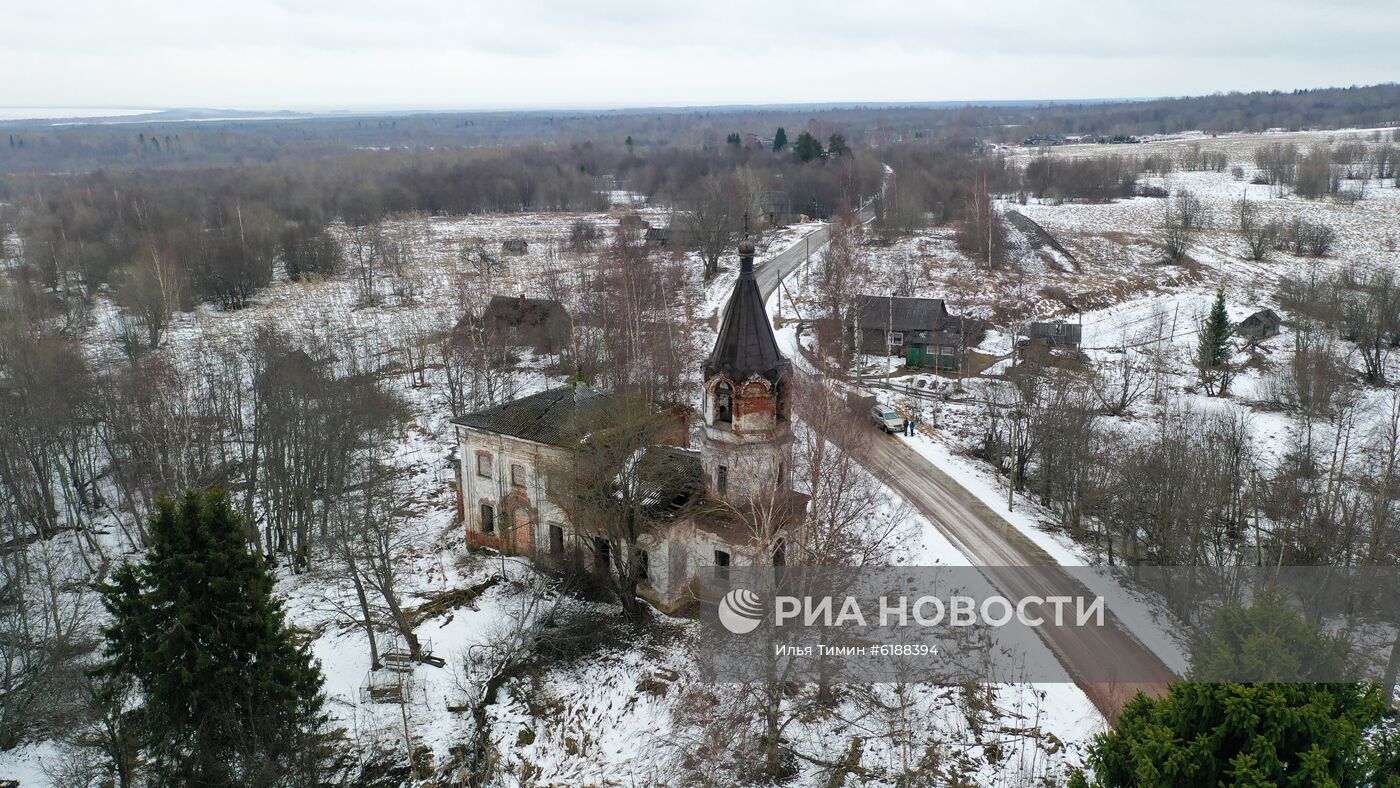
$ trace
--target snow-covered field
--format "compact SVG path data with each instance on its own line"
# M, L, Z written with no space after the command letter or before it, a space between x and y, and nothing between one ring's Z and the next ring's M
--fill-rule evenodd
M405 703L370 703L361 695L371 671L365 634L355 626L353 588L329 566L318 561L303 575L279 569L278 594L286 601L290 625L311 635L312 652L322 663L331 722L366 756L404 764L409 749L428 752L435 768L451 762L474 730L466 708L482 652L537 594L538 577L524 561L468 551L455 524L450 454L456 446L432 365L424 372L428 385L418 385L401 354L406 330L431 333L448 329L462 316L465 291L546 296L590 259L565 250L570 227L578 218L593 221L607 234L618 214L569 215L527 214L443 219L401 219L388 229L411 242L413 253L403 273L380 272L374 303L366 303L353 273L315 282L276 281L243 310L226 312L204 307L176 317L161 351L177 362L210 348L250 342L262 326L329 337L356 356L409 405L410 415L388 455L406 490L400 594L412 610L452 592L485 587L470 603L424 615L416 631L426 650L447 661L443 668L417 664L405 677ZM655 616L661 635L604 650L509 683L489 710L492 738L503 754L502 785L674 785L680 749L677 717L681 704L707 692L686 641L694 636L687 621ZM956 750L980 785L1019 785L1079 763L1083 746L1103 721L1072 683L992 687L976 705L951 690L921 688L913 702L931 737ZM56 769L68 754L62 741L47 741L0 753L0 778L21 779L24 786L56 785ZM811 754L835 760L848 744L862 710L848 707L795 726L791 735ZM924 518L908 515L900 527L899 560L911 564L968 563ZM87 348L96 361L119 360L120 313L110 301L98 298ZM738 262L727 254L718 280L703 288L697 275L686 311L707 316L728 297ZM518 394L551 385L551 359L525 357ZM801 224L761 239L760 263L818 228ZM1028 731L975 745L973 729L992 721ZM898 767L899 753L874 741L867 748L866 762ZM524 255L496 254L508 238L525 238L530 246ZM796 785L822 784L822 769L806 769ZM501 266L483 269L476 263L481 248L496 256ZM127 551L113 530L105 547L116 557ZM662 222L661 212L647 209L643 216ZM700 339L706 352L712 335L702 331ZM891 494L889 511L904 510Z
M1069 565L1095 564L1093 553L1059 529L1057 516L1028 495L1017 495L1014 510L1007 509L1006 477L971 454L984 436L991 402L1010 401L1011 330L1022 321L1060 319L1083 325L1082 368L1086 372L1112 364L1128 353L1154 369L1154 389L1119 416L1097 416L1100 426L1126 437L1150 435L1168 412L1227 412L1243 417L1261 467L1272 468L1299 445L1300 421L1277 401L1276 383L1292 363L1296 335L1291 314L1279 304L1278 291L1281 280L1328 276L1347 267L1400 269L1400 191L1393 180L1342 181L1342 190L1365 190L1362 200L1304 199L1271 186L1252 184L1255 146L1291 141L1304 154L1312 145L1357 140L1373 146L1371 130L1348 132L1176 137L1139 145L1075 145L1040 150L1010 149L1011 158L1021 164L1044 152L1055 157L1173 154L1193 144L1228 155L1225 171L1178 171L1140 181L1172 192L1189 191L1202 202L1207 220L1184 264L1165 264L1160 231L1166 199L1141 197L1098 203L1003 200L1000 209L1019 211L1049 232L1070 254L1036 248L1014 227L1008 232L1013 261L990 271L957 250L952 227L932 227L886 246L870 245L863 250L870 270L860 292L946 299L949 310L988 319L993 324L977 350L994 360L982 377L963 380L964 390L939 401L895 391L876 391L894 409L915 415L932 433L903 439L1000 514L1058 562ZM1234 323L1267 306L1283 316L1283 332L1249 347L1236 340L1238 372L1225 399L1199 392L1194 361L1201 321L1219 288ZM1333 255L1308 259L1274 250L1263 263L1248 260L1237 230L1238 203L1247 197L1263 221L1300 219L1334 228L1337 235ZM1158 601L1145 598L1133 634L1178 673L1187 667L1187 644L1174 635L1183 631ZM1376 419L1386 414L1392 391L1359 385L1356 390L1356 421L1368 436ZM892 367L895 386L908 386L931 372L906 370L900 361L866 355L857 366L881 378ZM813 285L800 276L791 279L798 311L816 308ZM1333 425L1313 426L1330 436ZM1356 375L1354 350L1347 360Z
M1163 200L1137 197L1104 204L1003 203L1038 222L1073 256L1038 253L1013 231L1017 262L988 273L957 251L950 228L933 228L885 247L867 247L870 292L946 298L952 311L976 314L995 323L979 350L1000 361L931 413L929 403L893 394L889 402L902 409L921 407L932 432L907 440L1062 564L1089 564L1090 553L1052 525L1055 516L1025 495L1008 511L1003 480L991 467L967 456L985 425L985 405L1010 363L1012 322L1057 317L1083 322L1085 357L1091 365L1113 360L1125 351L1153 356L1162 368L1169 400L1179 406L1244 413L1266 463L1286 452L1300 427L1270 401L1269 380L1291 360L1294 337L1276 297L1279 278L1331 272L1347 264L1400 267L1400 191L1388 181L1369 183L1360 202L1308 201L1250 183L1253 146L1285 140L1285 135L1234 135L1220 138L1184 137L1134 146L1067 146L1053 149L1054 156L1143 155L1190 144L1223 151L1246 172L1179 172L1145 182L1195 193L1211 218L1185 265L1163 265L1158 235ZM362 700L370 660L364 634L352 625L353 591L329 569L282 575L278 586L295 627L313 634L312 649L323 665L333 722L364 750L406 761L405 739L430 752L434 765L447 764L473 731L472 716L463 709L481 651L535 595L535 573L523 561L467 551L455 524L450 455L455 445L433 366L424 371L428 385L417 385L401 355L405 331L432 334L454 326L467 304L487 293L558 297L590 258L567 250L570 227L579 219L594 221L606 236L618 213L401 219L388 229L408 241L413 253L403 273L380 275L376 303L366 304L353 274L307 283L277 281L236 313L204 308L177 316L162 352L174 355L251 340L258 328L271 325L337 339L410 404L410 415L389 455L409 494L402 570L404 603L415 609L449 592L485 587L469 604L424 615L417 636L446 666L414 666L404 706ZM678 731L687 704L706 691L685 642L695 635L687 621L656 616L656 634L511 682L490 709L491 735L503 754L503 785L664 785L673 783L686 738ZM1082 692L1069 683L995 686L993 706L1010 726L1034 727L1061 743L1048 753L1045 741L1014 736L999 749L967 744L982 719L955 691L919 687L914 703L930 737L977 761L967 770L980 785L1024 785L1078 763L1084 746L1103 723ZM1224 289L1233 321L1268 306L1284 315L1284 333L1260 343L1225 400L1194 392L1192 360L1198 325L1217 287ZM1300 217L1337 230L1337 253L1320 261L1275 252L1266 263L1244 260L1234 228L1235 203L1247 194L1267 219ZM927 519L911 514L891 492L888 507L902 517L896 561L912 565L969 563ZM835 762L858 730L859 709L838 707L827 717L805 719L789 734L805 751ZM53 784L45 770L63 759L64 744L48 741L0 753L0 778L20 778L24 786ZM733 254L721 258L722 274L706 287L696 276L679 308L703 321L725 302L738 271ZM98 299L89 352L105 361L118 358L119 312L108 300ZM811 316L814 281L806 267L798 268L782 291L783 317ZM1185 668L1185 645L1164 634L1166 624L1133 633L1176 671ZM1111 422L1126 434L1148 430L1167 405L1145 399ZM554 383L551 359L525 357L518 392L522 395ZM760 263L802 239L818 225L799 225L761 239ZM898 765L898 747L869 739L864 762ZM1386 392L1366 389L1359 398L1361 411L1381 409ZM1286 135L1300 146L1350 133ZM523 255L499 254L503 240L527 239ZM795 785L822 785L824 770L809 767ZM709 351L710 332L701 331L695 358ZM644 219L665 222L662 209L642 207ZM635 195L617 193L614 204L635 207ZM499 266L479 266L481 249L498 259ZM107 546L115 557L126 549L112 536ZM795 342L789 322L779 341Z

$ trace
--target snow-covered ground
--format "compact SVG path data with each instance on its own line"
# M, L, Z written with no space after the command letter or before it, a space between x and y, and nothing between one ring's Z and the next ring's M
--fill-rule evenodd
M456 447L433 367L426 369L427 386L416 385L400 355L406 326L429 333L447 329L461 317L464 290L544 296L591 258L566 250L569 229L577 219L593 221L607 234L618 214L521 215L398 220L388 230L409 241L414 252L403 274L381 272L375 304L364 303L353 273L313 282L278 281L260 292L249 307L230 313L206 307L176 316L161 352L178 364L195 353L250 342L262 326L331 337L381 375L381 382L408 402L410 415L388 455L408 492L399 565L403 603L412 610L454 591L485 586L485 590L467 605L424 615L416 631L426 650L447 661L445 666L416 665L404 676L406 703L370 703L362 695L371 667L365 634L355 626L353 589L324 561L299 575L280 569L277 591L287 606L289 625L310 634L313 653L322 664L331 722L362 750L392 762L406 760L405 740L430 752L433 765L447 764L473 731L471 715L464 710L478 657L535 594L527 562L468 551L455 524L450 452ZM492 735L504 756L502 785L672 784L678 704L704 690L687 641L694 636L687 621L657 616L658 625L679 640L615 646L508 684L489 711ZM1020 784L1079 762L1083 746L1103 721L1074 685L997 686L991 706L976 711L1035 729L1033 735L1012 738L997 750L974 747L963 751L986 756L971 769L981 784ZM23 779L24 786L54 785L50 771L67 755L63 742L47 741L0 753L0 777ZM915 565L968 563L925 519L906 515L897 560ZM925 687L916 707L941 742L968 742L971 711L939 689ZM796 727L792 736L817 756L836 759L849 741L847 718L861 713L848 707ZM120 313L109 300L98 298L87 349L96 362L119 360ZM721 277L703 289L697 275L686 311L710 315L732 288L738 260L727 254ZM551 359L525 357L518 395L551 385ZM808 223L762 238L759 264L820 227ZM524 255L499 254L502 240L524 237L530 244ZM114 557L126 552L113 528L106 547ZM820 771L808 769L797 784L821 784ZM477 265L481 249L500 263L487 269ZM871 743L868 758L898 758ZM906 508L891 494L888 512ZM662 221L660 210L644 209L650 220Z
M963 381L964 390L936 402L895 391L876 391L895 410L917 413L932 432L904 440L1005 518L1055 560L1067 565L1094 564L1094 553L1056 527L1057 516L1027 495L1017 495L1014 511L1007 509L1005 476L973 456L987 426L989 402L1008 400L1013 327L1027 320L1061 319L1083 324L1083 368L1107 367L1128 353L1153 366L1154 390L1119 416L1098 416L1099 425L1126 438L1150 435L1168 411L1225 412L1243 417L1260 465L1273 468L1298 445L1299 421L1277 401L1276 381L1291 365L1296 334L1277 296L1282 279L1329 275L1347 266L1400 268L1400 190L1392 180L1342 181L1342 190L1364 189L1363 200L1307 200L1272 186L1252 184L1255 146L1291 141L1304 153L1314 144L1359 141L1374 145L1370 129L1340 132L1221 136L1183 135L1142 145L1081 145L1050 148L1051 157L1174 154L1190 144L1228 155L1224 172L1176 171L1164 177L1144 177L1141 183L1196 195L1208 218L1185 264L1165 264L1160 239L1164 199L1139 197L1098 204L1029 199L1026 204L1002 200L1000 209L1019 211L1048 231L1070 254L1036 248L1014 227L1008 232L1013 261L990 271L957 250L953 227L932 227L886 246L870 245L863 250L869 270L861 292L946 299L949 310L993 321L977 351L993 359L984 375ZM1200 325L1218 288L1224 292L1233 323L1264 307L1275 309L1285 321L1282 333L1248 348L1236 341L1238 372L1225 399L1199 392L1193 363ZM1247 198L1264 221L1300 219L1333 228L1338 233L1333 255L1316 260L1274 250L1263 263L1247 260L1237 230L1238 201ZM1157 601L1141 596L1142 614L1128 617L1134 635L1178 673L1187 666L1187 645L1172 634L1183 631ZM890 369L895 386L910 386L918 377L896 360L865 355L856 367L881 378ZM1388 390L1362 387L1357 390L1357 424L1368 425L1387 410ZM790 280L798 310L815 309L815 291L801 276ZM1013 148L1012 159L1021 164L1043 151ZM1103 588L1121 585L1105 573Z
M950 308L995 321L979 350L999 360L983 378L966 380L966 391L940 403L932 432L904 440L990 506L1058 562L1089 564L1091 554L1055 527L1053 514L1025 495L1008 511L1003 480L991 467L967 456L985 424L984 404L1010 364L1012 321L1058 317L1082 321L1086 359L1102 364L1126 349L1158 358L1175 404L1245 413L1267 463L1287 451L1299 427L1269 401L1269 377L1289 364L1293 346L1292 329L1260 344L1226 400L1191 391L1197 327L1217 287L1224 288L1233 320L1273 306L1278 279L1352 264L1400 266L1392 239L1400 238L1400 189L1374 181L1358 204L1302 200L1236 179L1226 172L1179 172L1151 182L1189 190L1202 199L1213 219L1186 265L1163 265L1156 235L1163 201L1141 197L1104 204L1004 204L1036 220L1074 256L1035 253L1018 240L1019 264L987 273L957 251L949 228L933 228L887 247L867 247L871 291L946 298ZM531 595L526 563L467 551L453 522L452 435L432 367L422 388L402 368L400 342L406 325L441 332L461 318L464 291L552 296L590 259L566 248L574 221L594 221L607 234L620 214L535 214L398 220L389 228L409 240L415 253L403 277L384 272L376 305L363 304L353 275L306 283L275 282L246 309L225 313L208 307L177 316L162 352L174 355L250 340L261 325L328 335L356 351L411 408L391 457L410 491L402 593L410 608L503 575L520 582L495 582L469 604L424 618L417 634L446 667L414 666L407 705L364 703L359 695L369 669L367 643L345 612L352 592L339 577L317 568L303 575L282 574L278 587L295 627L313 633L312 649L325 668L330 712L354 742L402 754L405 735L442 765L472 732L471 716L460 710L471 678L468 663ZM684 698L695 697L699 672L684 646L647 642L611 648L509 685L490 711L492 735L507 755L505 783L518 785L667 784L674 773L675 728ZM1018 785L1080 761L1083 746L1104 724L1080 689L1069 684L998 685L995 705L1008 718L1035 725L1065 744L1052 756L1020 739L1001 760L991 759L973 770L979 785ZM1246 193L1270 219L1297 216L1337 228L1337 255L1318 262L1276 252L1265 264L1243 260L1232 229L1234 204ZM910 565L966 565L968 560L924 517L905 513L895 560ZM42 767L62 760L62 744L46 741L0 754L0 777L21 778L25 786L51 784ZM965 707L940 689L924 688L920 712L946 743L967 740L969 722ZM807 720L792 733L807 751L835 760L851 741L843 708L824 719ZM704 320L725 302L738 271L733 253L721 259L721 275L704 287L693 254L687 264L698 273L682 308ZM95 358L117 359L118 309L98 298L89 350ZM791 274L781 295L783 318L812 317L814 280L804 266ZM1185 668L1185 649L1161 625L1132 632L1176 671ZM1219 146L1250 173L1253 145L1274 141L1274 134L1194 139L1204 147ZM1189 141L1183 137L1139 146L1064 146L1051 155L1142 154ZM1164 407L1144 400L1111 422L1127 435L1149 429ZM551 385L551 358L524 358L519 395ZM760 264L820 226L798 225L761 240ZM681 644L694 635L686 621L656 616ZM500 255L501 243L515 237L530 242L524 255ZM1384 392L1365 391L1361 410L1381 408ZM896 759L895 752L873 741L866 757ZM1160 606L1144 598L1144 613L1130 622L1152 621ZM663 209L641 206L647 220L665 222ZM797 784L821 784L819 770L808 769ZM640 206L634 194L616 193L615 205ZM780 329L780 342L795 343L791 321ZM483 249L500 263L484 269L477 263ZM889 512L907 509L891 492ZM1305 145L1323 136L1294 135Z

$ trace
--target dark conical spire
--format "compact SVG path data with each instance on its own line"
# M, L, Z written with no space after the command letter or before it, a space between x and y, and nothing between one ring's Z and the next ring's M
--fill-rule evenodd
M705 362L704 372L706 379L720 373L737 382L756 374L776 383L780 374L788 369L790 363L780 351L753 270L754 245L746 238L738 245L741 263L739 276L723 317L714 349Z

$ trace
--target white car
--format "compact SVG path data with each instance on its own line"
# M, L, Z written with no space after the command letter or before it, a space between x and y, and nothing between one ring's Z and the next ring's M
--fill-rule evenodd
M905 420L895 412L883 406L878 405L871 408L870 413L872 419L878 427L887 433L892 434L905 431Z

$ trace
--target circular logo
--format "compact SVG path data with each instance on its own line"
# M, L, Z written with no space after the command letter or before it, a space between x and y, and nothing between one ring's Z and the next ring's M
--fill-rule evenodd
M733 634L746 634L754 630L761 622L764 616L763 606L757 594L749 589L735 589L728 592L720 601L718 607L718 617L722 625Z

